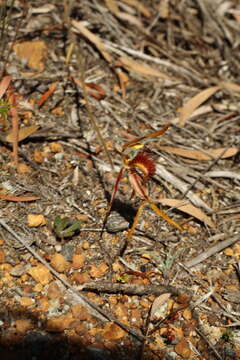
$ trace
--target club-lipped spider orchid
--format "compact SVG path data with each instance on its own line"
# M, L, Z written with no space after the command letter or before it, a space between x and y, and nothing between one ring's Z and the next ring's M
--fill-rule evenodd
M147 184L150 179L156 172L155 159L154 160L155 154L144 145L141 143L143 140L156 137L166 132L170 125L167 125L160 130L145 136L136 138L124 144L122 151L122 159L123 165L118 174L111 197L108 211L105 219L105 223L111 211L113 203L117 193L120 181L127 172L129 181L133 190L132 196L137 195L142 201L138 209L131 228L128 233L127 240L131 239L143 210L146 205L149 205L154 212L180 231L183 231L182 227L168 216L149 198L149 194Z

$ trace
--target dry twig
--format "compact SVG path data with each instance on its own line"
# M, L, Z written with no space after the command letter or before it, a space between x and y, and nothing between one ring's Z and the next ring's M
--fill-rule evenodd
M216 244L205 251L196 257L184 263L185 266L189 268L198 264L215 254L221 251L225 248L230 246L239 240L239 235L236 235L229 239L228 239Z

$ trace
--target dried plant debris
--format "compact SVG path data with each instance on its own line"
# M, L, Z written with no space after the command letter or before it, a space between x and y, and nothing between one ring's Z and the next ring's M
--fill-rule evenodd
M239 279L240 249L240 175L239 171L240 91L240 9L238 0L222 1L126 0L42 2L2 1L0 9L1 68L0 83L0 268L1 314L0 358L5 359L60 359L127 359L156 360L185 359L240 359L239 325L240 321Z

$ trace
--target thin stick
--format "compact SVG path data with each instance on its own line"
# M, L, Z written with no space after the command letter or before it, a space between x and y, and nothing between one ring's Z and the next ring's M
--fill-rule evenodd
M213 352L215 356L218 360L223 360L223 358L221 356L214 347L213 345L202 332L202 331L199 330L201 329L195 328L196 332L202 337L211 349Z
M238 234L229 239L219 242L202 253L194 258L184 263L184 267L185 266L188 268L196 265L200 263L210 257L216 253L221 251L225 248L228 247L233 244L237 241L239 240L239 234Z
M103 147L105 153L107 157L112 170L114 170L114 165L112 159L108 150L105 142L102 136L98 125L93 114L88 98L88 96L85 83L84 74L85 69L84 68L84 64L82 59L78 51L77 55L79 63L81 80L82 86L83 96L86 104L85 105L91 122L94 129L95 130L99 141Z

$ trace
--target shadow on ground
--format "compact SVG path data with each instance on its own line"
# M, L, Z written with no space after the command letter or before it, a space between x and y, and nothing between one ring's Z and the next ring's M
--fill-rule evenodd
M0 315L0 321L1 325L0 334L0 360L17 360L21 359L28 360L75 360L79 359L84 360L107 360L140 359L141 343L129 336L127 340L130 346L122 344L122 341L116 341L114 345L106 345L100 336L96 335L94 344L89 341L90 337L87 329L85 334L78 335L75 331L73 327L62 332L55 332L47 331L45 322L41 320L41 315L32 313L23 308L14 310L6 308L2 308ZM31 329L26 330L23 324L22 331L18 331L17 320L26 320L27 323L31 323ZM143 358L149 360L154 358L146 356Z

